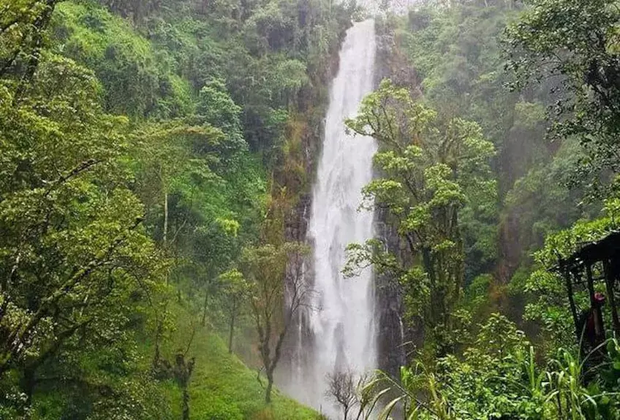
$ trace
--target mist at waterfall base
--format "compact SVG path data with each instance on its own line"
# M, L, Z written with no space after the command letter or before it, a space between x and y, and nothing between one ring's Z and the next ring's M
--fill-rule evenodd
M357 377L376 368L376 337L374 317L374 298L371 269L364 270L358 277L344 278L342 270L346 262L346 246L351 243L362 243L373 237L373 212L357 210L362 200L362 188L372 180L372 158L378 148L373 139L347 134L343 121L355 115L363 98L373 90L376 43L374 22L369 20L355 24L348 31L340 53L339 70L331 86L330 101L325 122L324 142L313 193L308 238L313 247L313 278L306 279L313 287L312 301L300 314L299 338L293 359L290 382L284 387L291 396L315 408L331 418L340 418L339 409L327 395L328 385L327 376L337 371L351 372ZM303 334L311 335L310 345L304 344Z

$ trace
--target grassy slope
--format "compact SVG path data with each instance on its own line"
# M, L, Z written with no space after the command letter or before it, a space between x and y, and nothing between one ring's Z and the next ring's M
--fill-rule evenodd
M191 409L191 419L230 420L244 419L265 420L269 419L280 420L303 420L318 419L319 415L314 411L284 396L275 389L273 402L269 407L264 404L264 389L258 381L255 373L234 355L230 355L223 340L208 328L198 325L195 318L186 309L178 307L175 310L177 318L177 329L173 335L168 353L175 349L187 347L187 342L195 325L196 329L187 357L196 357L196 362L190 385ZM180 418L181 400L180 390L171 387L169 393L175 414Z

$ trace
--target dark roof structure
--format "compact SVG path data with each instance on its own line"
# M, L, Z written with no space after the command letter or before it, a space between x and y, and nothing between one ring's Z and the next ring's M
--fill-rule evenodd
M576 252L564 259L560 258L555 268L565 279L565 284L574 321L578 341L582 342L583 332L574 298L574 290L586 286L590 299L590 307L587 311L594 317L595 334L596 342L601 343L605 341L605 326L603 319L601 295L595 292L595 282L604 282L606 294L605 299L608 303L611 311L613 329L616 335L620 337L620 321L617 310L617 290L620 285L620 231L615 231L599 240L581 244Z
M620 258L620 231L616 231L611 233L599 240L580 244L579 250L575 252L568 258L563 261L564 265L570 268L575 268L588 265L592 266L594 264L602 261L616 258Z

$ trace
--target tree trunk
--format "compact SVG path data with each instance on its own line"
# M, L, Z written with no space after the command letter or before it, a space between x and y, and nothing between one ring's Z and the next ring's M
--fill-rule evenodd
M160 360L161 353L160 352L160 345L161 337L163 330L163 321L158 319L157 322L157 326L155 338L155 352L152 365L153 368L157 368L159 364Z
M169 216L168 203L168 193L166 190L164 193L164 215L163 236L163 241L164 247L165 249L167 243L168 223Z
M268 404L272 403L271 402L271 396L273 384L273 373L267 373L267 377L268 383L265 392L265 402Z
M204 327L206 324L207 307L208 303L208 298L209 294L208 290L205 290L205 297L203 305L203 312L202 316L201 325Z
M183 390L183 404L182 419L185 420L190 420L190 398L189 393L187 385Z
M182 420L190 420L190 395L188 390L191 377L195 364L195 358L193 358L187 363L185 359L185 355L181 352L176 355L175 378L183 391L182 400Z
M231 315L230 329L229 334L229 340L228 344L229 354L233 354L233 342L234 330L236 314L236 308L233 308L233 311Z
M26 402L28 406L32 403L32 398L34 391L36 383L36 367L29 367L24 370L22 382L22 388L26 396Z

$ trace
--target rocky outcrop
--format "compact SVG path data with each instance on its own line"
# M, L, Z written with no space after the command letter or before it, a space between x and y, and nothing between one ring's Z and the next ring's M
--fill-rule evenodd
M406 341L404 324L402 318L403 312L402 291L398 279L389 275L375 275L375 314L377 321L377 346L378 368L395 378L399 377L400 367L406 364L406 356L405 345ZM400 241L397 233L387 221L388 216L385 211L378 211L376 217L376 228L377 237L383 241L389 251L397 254L400 247Z

